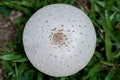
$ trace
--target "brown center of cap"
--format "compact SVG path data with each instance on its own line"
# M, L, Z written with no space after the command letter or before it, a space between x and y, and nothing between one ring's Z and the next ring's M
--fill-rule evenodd
M61 45L65 44L66 39L67 41L66 35L65 35L61 32L57 32L59 33L54 33L52 39L56 46L57 45Z

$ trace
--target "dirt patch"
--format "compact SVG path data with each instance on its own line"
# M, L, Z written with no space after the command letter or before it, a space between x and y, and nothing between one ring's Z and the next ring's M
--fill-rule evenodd
M4 44L2 43L6 42L10 41L13 37L15 31L14 27L9 19L3 18L5 19L1 19L0 22L0 44Z
M4 47L4 43L11 41L15 41L16 39L16 26L12 23L13 21L14 20L22 16L22 13L21 13L17 11L12 11L12 13L10 17L6 17L4 16L0 17L0 45L3 45ZM2 61L0 59L0 80L4 80L3 73L2 65ZM1 55L2 55L1 51L0 54Z

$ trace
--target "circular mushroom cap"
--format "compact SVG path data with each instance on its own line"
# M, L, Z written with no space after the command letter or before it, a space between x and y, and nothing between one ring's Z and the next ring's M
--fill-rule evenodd
M40 9L30 18L25 27L23 35L23 40L24 48L28 58L33 65L35 67L40 71L48 75L56 77L67 76L71 75L79 71L85 67L90 60L93 55L95 49L96 41L96 34L93 25L91 21L86 15L85 13L84 13L79 9L70 5L64 4L53 4L44 7Z

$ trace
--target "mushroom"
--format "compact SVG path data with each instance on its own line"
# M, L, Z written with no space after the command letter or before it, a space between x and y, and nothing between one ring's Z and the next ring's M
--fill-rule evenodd
M87 16L85 13L84 13L79 9L70 5L64 4L53 4L44 7L40 9L35 13L32 16L28 21L24 29L23 36L23 42L25 51L28 58L32 65L40 71L48 75L56 77L69 76L75 73L76 73L85 67L88 63L92 57L95 49L96 41L96 35L94 27L91 21Z

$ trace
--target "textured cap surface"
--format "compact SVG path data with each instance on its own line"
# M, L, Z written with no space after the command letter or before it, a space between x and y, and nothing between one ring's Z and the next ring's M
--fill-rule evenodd
M23 42L25 51L28 58L33 65L35 67L40 71L48 75L58 77L64 76L68 76L73 74L79 71L85 67L90 60L93 55L95 49L96 41L96 36L95 31L93 25L91 21L86 15L85 13L84 13L79 9L70 5L64 4L53 4L44 7L40 9L30 18L25 27L23 35Z

